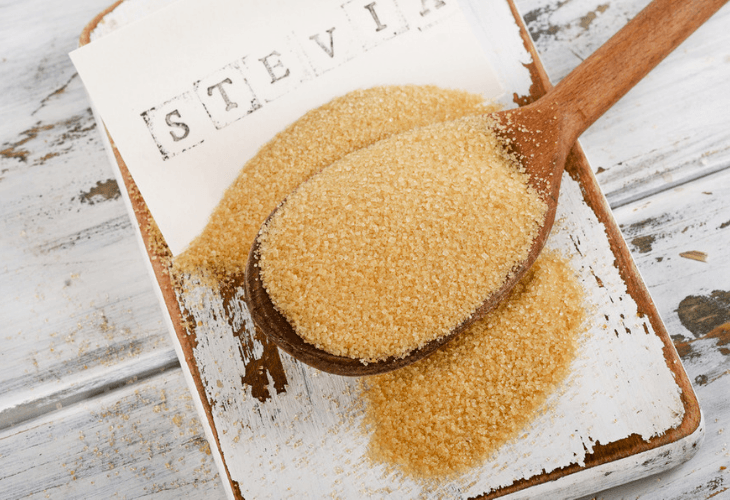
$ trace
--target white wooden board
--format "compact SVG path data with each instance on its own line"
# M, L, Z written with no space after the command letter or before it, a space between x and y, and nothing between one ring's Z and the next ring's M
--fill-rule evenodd
M644 278L655 296L660 312L677 347L706 417L706 438L696 456L688 462L658 477L652 477L596 495L598 500L614 500L636 498L656 500L719 499L730 495L729 475L730 463L729 431L730 395L730 311L726 297L730 291L730 264L727 259L730 236L730 169L726 168L720 172L621 207L615 211ZM708 256L706 262L683 258L679 254L690 250L704 251Z
M281 354L287 381L286 391L277 391L272 380L269 389L270 398L260 402L243 383L248 362L240 353L264 354L264 346L255 340L251 321L242 301L242 289L237 299L224 301L206 287L193 285L180 299L200 327L197 331L198 343L194 353L208 397L213 403L213 412L224 458L232 478L238 482L245 498L316 498L323 490L341 498L359 498L364 491L398 491L398 498L418 497L425 494L443 498L469 498L576 463L582 464L596 443L608 444L635 434L646 440L682 423L684 415L679 389L664 360L663 345L646 319L638 316L636 306L621 281L601 225L583 201L579 186L565 174L557 223L548 245L569 255L587 291L587 302L593 318L567 381L548 403L548 408L517 441L507 444L480 469L437 486L426 485L370 464L366 458L367 436L363 434L355 380L322 373ZM545 484L537 489L554 496L582 494L637 478L690 458L703 434L702 428L682 442L646 453L637 460L589 471L584 479L580 471L568 480ZM249 336L240 335L253 346L242 346L239 338L231 335L227 317L245 324ZM530 498L537 493L530 488L509 498ZM662 454L666 461L653 461Z
M144 381L26 423L0 435L0 446L2 498L45 499L49 498L84 499L140 498L152 496L156 498L221 498L222 485L196 413L192 409L192 400L180 372L177 370L152 377Z
M134 239L135 230L122 201L83 88L66 55L78 44L79 31L107 2L96 2L48 12L45 2L30 2L4 7L0 45L2 65L0 83L2 118L0 122L0 223L0 319L0 341L5 348L0 349L0 429L55 408L57 404L66 405L120 385L137 375L177 365L152 287L142 286L150 281ZM42 36L43 27L21 22L25 15L61 24L49 39Z

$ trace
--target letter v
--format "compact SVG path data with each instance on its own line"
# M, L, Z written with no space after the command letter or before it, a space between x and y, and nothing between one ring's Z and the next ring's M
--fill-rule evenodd
M329 39L329 48L319 39L319 34L311 35L309 39L314 41L328 54L330 58L334 58L333 37L333 32L335 28L334 26L325 32L329 34L330 41Z

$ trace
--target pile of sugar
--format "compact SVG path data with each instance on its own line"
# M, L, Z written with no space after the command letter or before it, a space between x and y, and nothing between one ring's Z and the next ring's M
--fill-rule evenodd
M543 221L546 207L517 162L506 153L483 117L469 117L419 128L386 139L350 154L311 178L290 195L259 234L261 279L273 303L304 340L332 354L370 361L403 356L433 340L441 338L469 317L505 280L516 264L525 259Z
M498 447L517 436L521 429L537 414L547 397L564 378L575 355L585 316L582 304L582 290L567 261L556 253L545 251L505 302L433 355L397 371L363 379L367 424L371 433L370 452L374 460L400 466L407 474L430 477L459 473L483 463Z
M268 215L291 191L313 174L349 153L392 135L415 127L494 110L492 106L485 105L481 96L461 91L441 89L437 87L408 85L379 87L351 92L309 112L275 137L258 152L243 168L235 182L229 187L203 231L175 261L175 268L179 271L190 273L202 270L221 276L240 273L244 269L250 248L259 229Z

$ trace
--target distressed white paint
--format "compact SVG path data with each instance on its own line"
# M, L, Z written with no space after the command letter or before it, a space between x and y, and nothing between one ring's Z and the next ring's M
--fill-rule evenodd
M135 229L121 200L108 190L108 196L87 196L99 183L114 186L114 174L103 148L84 90L66 54L77 46L82 27L109 4L110 0L87 0L62 4L35 0L4 3L0 39L0 292L0 489L2 498L101 498L153 496L173 498L213 498L224 494L181 372L142 257L135 241ZM163 370L168 371L150 385L146 380Z
M706 440L692 460L660 476L646 479L601 493L596 498L603 500L615 500L638 497L644 500L681 500L693 498L721 498L728 493L728 477L730 466L730 420L727 416L730 412L730 356L721 352L722 347L715 338L696 338L680 322L676 311L681 300L690 295L708 295L712 290L730 290L730 263L727 258L730 245L730 225L721 228L722 224L730 221L730 169L619 208L614 214L621 222L630 248L635 250L635 259L647 284L653 293L659 310L671 335L676 339L692 340L692 353L682 359L691 381L695 382L695 390L706 419ZM679 253L691 249L704 251L709 255L706 263L680 257ZM641 252L631 242L635 237L655 236L649 251Z
M666 308L660 310L670 334L692 339L691 333L680 322L675 312L677 306L687 295L705 295L715 290L730 290L730 246L717 235L730 233L730 211L726 202L730 197L730 172L727 170L699 179L691 184L672 189L646 200L623 206L615 212L622 222L622 229L649 286L668 299ZM701 262L681 257L680 253L693 250L707 253L707 262ZM631 242L640 237L654 237L647 247L640 247Z
M160 498L216 498L222 496L222 486L197 416L190 408L191 397L179 371L171 371L74 406L53 412L14 428L13 432L0 434L0 496L4 499L100 499L153 497Z
M76 45L82 26L108 3L100 1L50 9L42 2L20 3L3 8L4 26L0 32L0 152L0 246L0 417L0 429L60 404L67 404L125 382L137 375L176 364L152 287L139 284L149 282L142 255L134 242L135 229L119 196L88 196L100 183L114 186L113 176L81 83L69 65L66 53ZM23 21L22 14L57 26L41 44L42 29Z
M580 186L565 174L557 218L559 222L548 243L570 257L586 291L587 304L592 320L568 379L548 403L547 407L519 439L506 445L482 467L456 480L433 486L420 483L370 463L367 458L367 436L363 433L356 380L321 373L284 355L288 383L286 391L261 404L240 381L245 373L238 338L231 335L226 318L232 317L253 335L251 320L241 300L238 310L226 309L218 295L205 286L192 285L180 298L198 324L198 344L194 353L209 400L213 402L214 420L231 477L240 483L245 498L317 498L323 491L341 498L361 498L366 491L397 491L398 498L416 498L427 493L443 498L467 498L575 463L581 464L596 442L607 444L637 433L646 440L679 425L684 415L680 391L663 357L663 345L645 318L639 318L636 307L621 280L602 225L582 199ZM577 472L568 483L573 494L582 494L645 475L656 470L627 461L624 469L612 463L610 480L598 483L593 470L584 481ZM702 438L701 429L689 439L645 454L642 463L668 452L673 466L693 455L692 445ZM514 498L528 498L533 493L525 492ZM553 488L541 487L547 493L557 493Z

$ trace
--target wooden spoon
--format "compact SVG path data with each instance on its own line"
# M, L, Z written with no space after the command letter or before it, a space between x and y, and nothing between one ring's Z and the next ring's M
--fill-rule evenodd
M728 0L654 0L627 25L544 96L530 105L517 109L486 115L485 124L499 123L496 130L510 149L520 157L523 165L531 177L530 182L547 204L548 208L544 223L525 261L518 263L502 287L491 295L473 314L445 337L431 342L403 358L392 358L364 365L359 360L333 355L304 342L296 333L288 322L274 307L260 279L258 263L258 237L251 250L247 264L245 284L246 299L256 326L283 350L301 361L321 370L335 374L353 376L369 375L391 371L428 356L495 307L509 292L535 261L546 241L554 221L562 174L568 153L579 136L585 130L676 47L719 9Z

